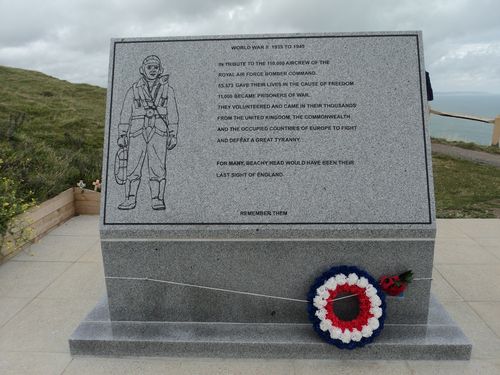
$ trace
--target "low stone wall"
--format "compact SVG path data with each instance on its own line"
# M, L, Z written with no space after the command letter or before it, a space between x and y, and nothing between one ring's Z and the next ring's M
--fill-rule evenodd
M100 193L91 190L76 188L70 188L55 197L44 202L34 207L13 219L9 230L4 237L0 237L0 264L18 253L23 247L38 240L48 232L76 215L84 214L95 215L99 214L100 200Z

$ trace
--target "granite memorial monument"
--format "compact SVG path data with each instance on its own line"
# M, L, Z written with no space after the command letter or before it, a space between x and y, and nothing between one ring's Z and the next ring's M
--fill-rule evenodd
M103 188L100 230L107 294L69 339L72 354L315 358L468 359L472 345L430 293L436 225L421 32L385 33L252 35L130 39L114 39L111 46L103 174ZM345 351L323 342L309 325L306 298L311 285L317 277L334 265L356 265L376 277L412 269L416 278L402 297L387 297L385 327L376 341L358 350Z

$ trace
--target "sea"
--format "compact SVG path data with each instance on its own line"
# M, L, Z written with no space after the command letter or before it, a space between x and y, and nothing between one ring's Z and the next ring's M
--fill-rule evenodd
M440 111L471 115L483 118L492 119L500 115L500 94L476 93L444 93L434 92L434 100L429 103L432 108ZM452 141L458 141L471 142L482 145L490 145L492 136L493 126L490 124L474 121L440 116L431 114L430 121L430 131L431 137L442 138Z

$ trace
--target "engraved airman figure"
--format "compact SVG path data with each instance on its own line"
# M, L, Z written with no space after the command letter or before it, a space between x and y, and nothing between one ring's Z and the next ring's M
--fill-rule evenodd
M165 74L159 57L151 55L145 58L139 70L142 77L129 88L124 99L118 126L118 137L117 141L119 148L115 163L115 175L117 183L125 185L125 200L117 206L119 210L130 210L135 208L137 203L137 193L141 182L143 165L146 160L151 198L151 207L155 210L165 210L164 198L166 181L166 160L167 152L176 146L179 119L177 105L174 90L169 84L169 75Z

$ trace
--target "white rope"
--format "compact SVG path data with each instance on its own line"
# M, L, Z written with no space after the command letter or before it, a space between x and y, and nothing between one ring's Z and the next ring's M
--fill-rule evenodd
M122 277L121 277L105 277L108 279L121 279L128 280L147 281L174 285L181 286L211 290L222 292L238 294L260 297L276 299L291 301L296 302L307 303L307 300L296 299L284 297L268 295L248 292L239 291L227 289L217 288L205 286L190 284L177 282L162 280L147 278Z
M104 278L109 279L131 280L140 281L145 281L168 284L173 285L217 291L221 292L237 294L259 297L275 299L304 303L308 303L308 301L306 300L277 296L255 293L234 290L219 288L205 286L185 283L163 280L149 278L127 277L121 277L107 276ZM346 296L338 297L332 300L335 301L342 300L356 296L358 294L352 294ZM432 280L432 278L419 278L417 279L413 279L413 281Z

